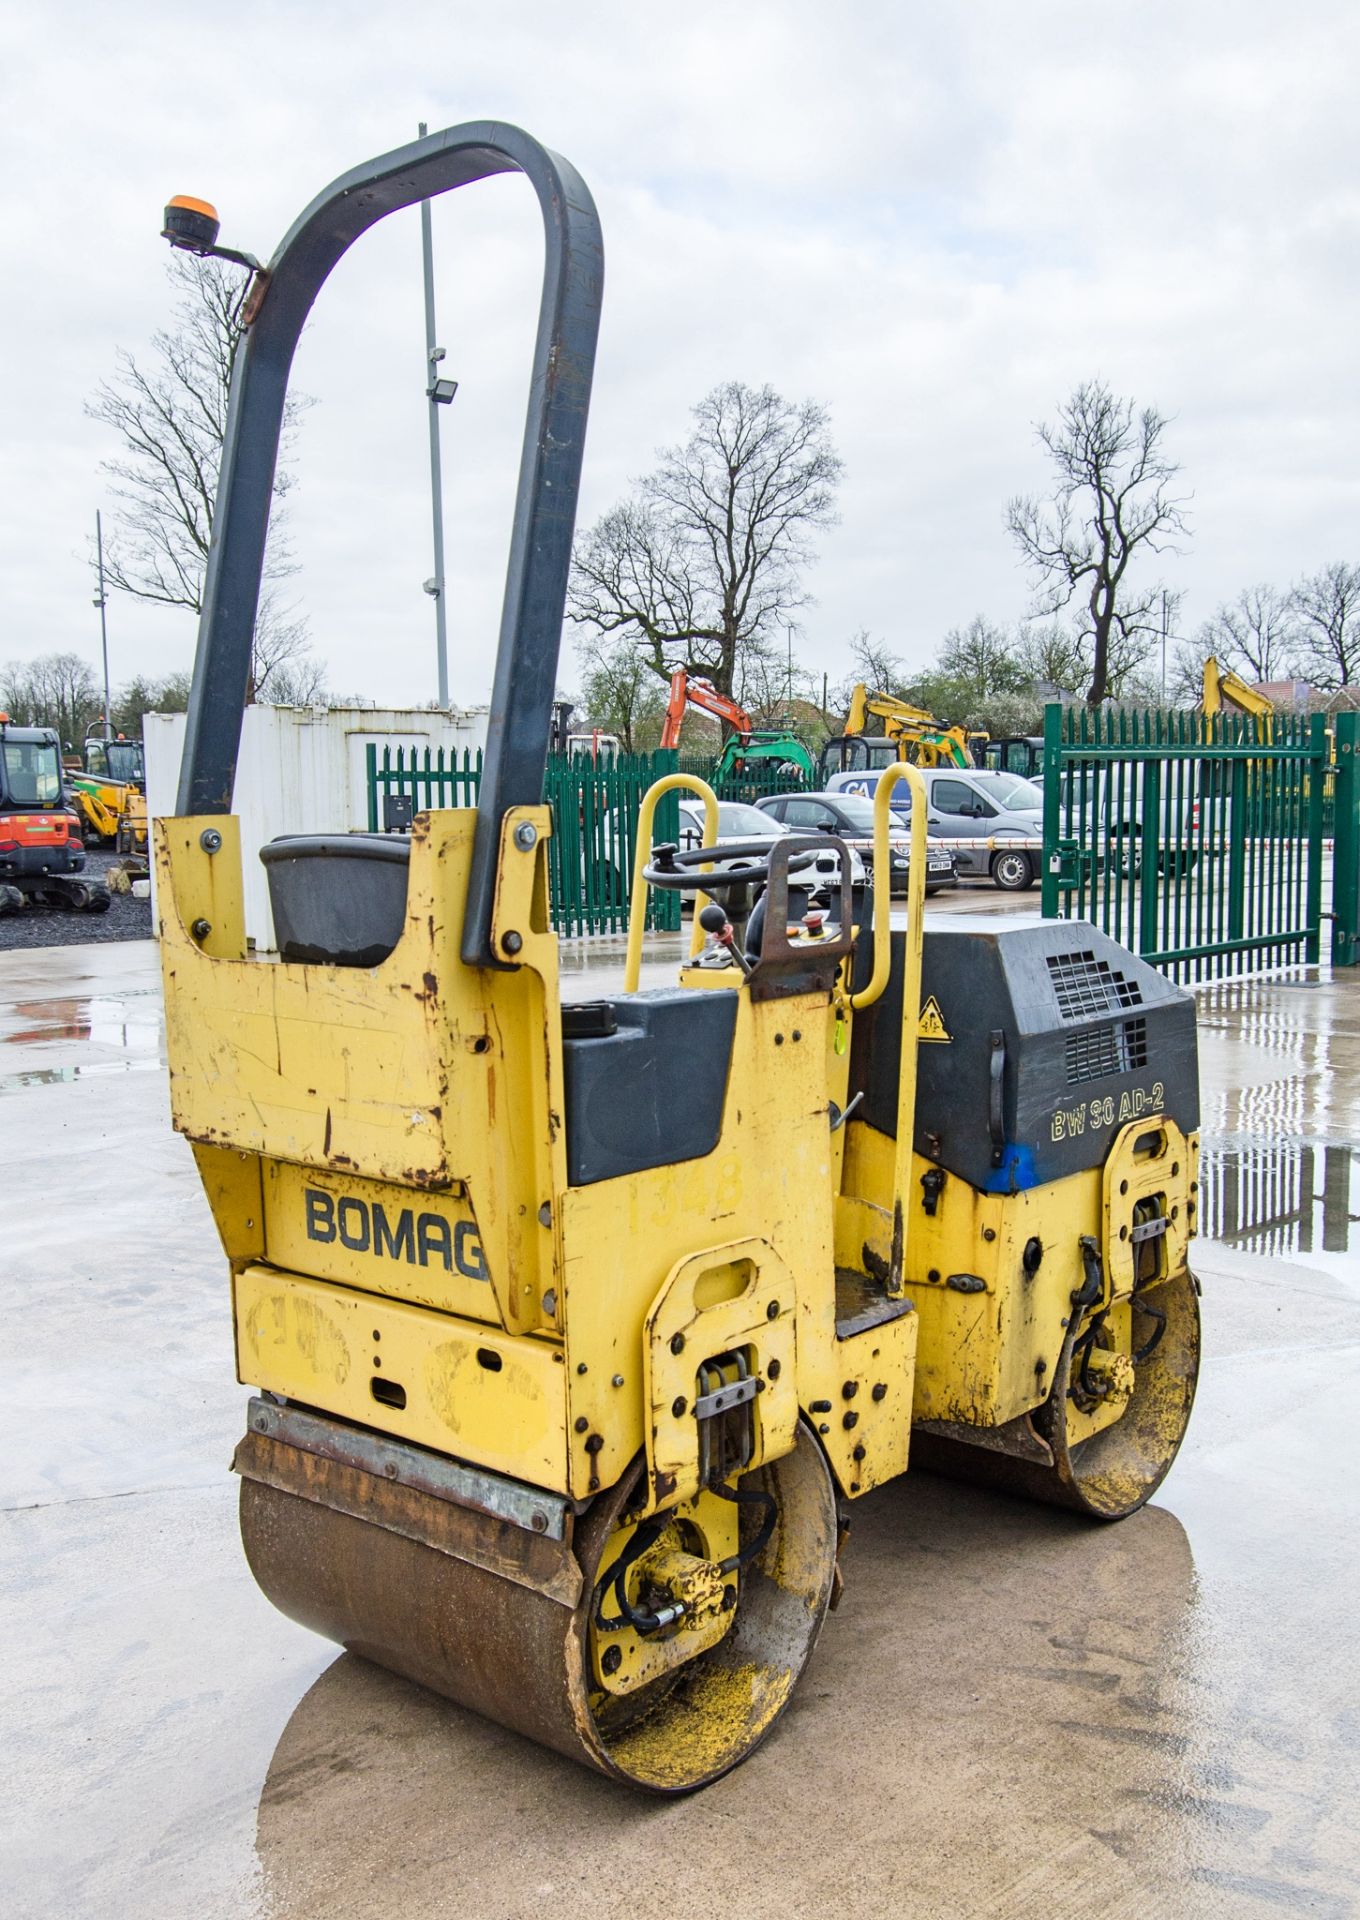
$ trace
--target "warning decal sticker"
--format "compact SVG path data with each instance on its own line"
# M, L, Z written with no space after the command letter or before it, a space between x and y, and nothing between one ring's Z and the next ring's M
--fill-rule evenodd
M946 1027L936 998L932 995L927 1000L920 1013L917 1030L918 1038L923 1041L950 1043L952 1038Z

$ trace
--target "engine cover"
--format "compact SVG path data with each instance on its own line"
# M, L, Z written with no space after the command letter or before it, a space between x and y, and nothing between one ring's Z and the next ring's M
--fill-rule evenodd
M1118 1129L1129 1121L1168 1113L1187 1134L1200 1124L1194 999L1088 922L961 916L925 934L914 1150L980 1190L1012 1193L1101 1164ZM856 1117L894 1136L900 1059L905 934L893 934L892 976L881 1000L854 1020L850 1087L866 1095ZM868 944L859 955L859 982L868 978Z

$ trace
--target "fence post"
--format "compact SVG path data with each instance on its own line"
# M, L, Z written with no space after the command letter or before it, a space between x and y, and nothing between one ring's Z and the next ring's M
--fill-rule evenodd
M1228 761L1230 803L1227 822L1229 834L1228 863L1229 892L1227 938L1231 943L1243 939L1245 912L1245 874L1247 837L1249 828L1247 762L1241 758ZM1244 959L1240 950L1234 950L1229 972L1240 970ZM1233 731L1232 744L1241 747L1244 743L1241 727Z
M1139 835L1139 952L1144 955L1156 952L1159 946L1157 925L1160 896L1161 801L1161 763L1153 758L1143 762L1141 829ZM1145 742L1150 728L1144 727ZM1132 868L1132 848L1129 861Z
M1308 856L1305 919L1306 925L1305 958L1306 964L1315 965L1320 961L1320 944L1323 848L1322 836L1328 751L1325 716L1318 714L1311 717L1309 728L1308 789Z
M369 741L365 748L368 821L368 831L378 832L377 779L377 748L375 742Z
M1057 702L1046 705L1044 715L1043 834L1041 889L1041 912L1044 919L1057 918L1059 909L1059 862L1058 845L1060 822L1060 786L1062 762L1062 739L1063 707Z
M1333 916L1331 955L1333 966L1360 966L1360 712L1339 713L1336 718L1336 771L1334 793L1334 825L1332 902Z

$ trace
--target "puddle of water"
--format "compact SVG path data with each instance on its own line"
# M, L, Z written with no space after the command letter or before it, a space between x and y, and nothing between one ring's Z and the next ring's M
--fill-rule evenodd
M156 989L143 989L121 994L16 1002L10 1013L15 1024L0 1028L0 1042L31 1047L50 1047L85 1041L132 1056L132 1060L104 1067L103 1071L121 1071L131 1064L159 1064L161 1050L159 996ZM44 1070L7 1077L12 1084L44 1084ZM73 1078L96 1069L83 1068L76 1070L53 1070L46 1078Z
M164 1065L158 1055L130 1056L119 1059L76 1066L38 1068L0 1076L0 1097L35 1086L56 1084L96 1077L158 1070Z
M1345 1253L1360 1248L1360 1148L1288 1140L1242 1146L1205 1145L1201 1153L1199 1231L1205 1237L1249 1253L1278 1257L1292 1254Z

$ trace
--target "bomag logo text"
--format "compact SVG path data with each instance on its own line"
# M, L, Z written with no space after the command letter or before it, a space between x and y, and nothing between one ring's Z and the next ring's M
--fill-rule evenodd
M475 1223L468 1221L451 1222L438 1213L403 1208L393 1221L381 1203L369 1204L350 1195L337 1200L326 1191L304 1188L306 1231L308 1239L321 1244L338 1243L351 1251L427 1267L433 1264L475 1280L487 1280L488 1274Z

